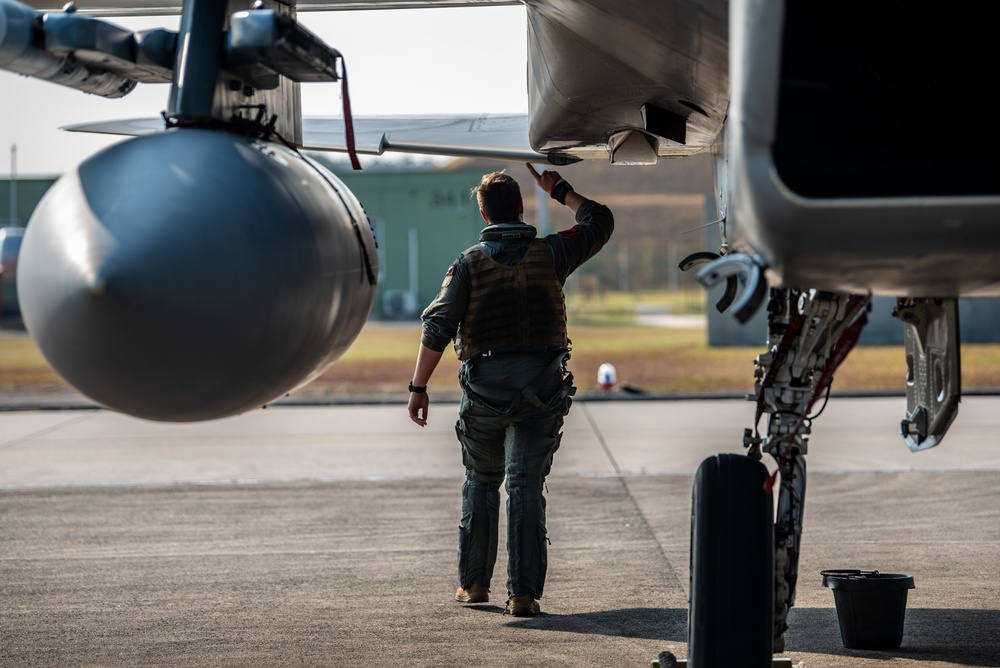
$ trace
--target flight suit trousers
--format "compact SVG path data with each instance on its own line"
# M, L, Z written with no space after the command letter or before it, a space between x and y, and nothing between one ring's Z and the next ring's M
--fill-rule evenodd
M462 515L459 530L458 561L459 585L466 589L473 584L490 585L498 551L499 487L506 477L507 505L507 596L528 594L535 598L542 596L547 566L547 543L543 486L560 443L563 420L571 404L572 376L561 366L553 367L553 353L527 355L474 359L463 364L458 376L463 390L456 430L462 449L466 478L462 491Z

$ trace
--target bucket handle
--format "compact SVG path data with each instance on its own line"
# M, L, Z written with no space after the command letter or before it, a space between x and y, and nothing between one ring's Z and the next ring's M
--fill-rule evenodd
M834 569L832 570L824 570L820 572L821 576L828 577L866 578L871 575L879 575L879 570L866 571L857 569Z

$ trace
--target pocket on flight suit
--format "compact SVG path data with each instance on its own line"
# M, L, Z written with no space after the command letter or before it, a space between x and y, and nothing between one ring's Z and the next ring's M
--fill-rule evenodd
M459 412L459 417L455 424L456 435L462 449L462 459L464 467L477 471L483 472L496 470L498 466L502 470L502 453L499 457L499 464L497 464L498 455L495 451L495 447L487 433L482 431L482 427L491 420L498 419L491 409L481 406L474 400L463 393L460 403ZM480 427L476 429L477 420Z

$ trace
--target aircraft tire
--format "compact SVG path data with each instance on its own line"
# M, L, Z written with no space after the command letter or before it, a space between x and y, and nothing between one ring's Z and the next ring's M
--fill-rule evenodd
M688 636L688 667L693 668L720 668L734 666L769 668L773 659L774 591L774 533L772 496L763 489L769 473L762 463L744 455L720 454L703 461L695 475L692 502Z

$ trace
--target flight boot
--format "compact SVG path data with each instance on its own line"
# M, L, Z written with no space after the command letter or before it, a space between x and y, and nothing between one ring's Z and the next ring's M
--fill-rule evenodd
M487 586L478 584L472 584L465 588L459 587L456 592L455 597L455 601L462 603L472 604L477 603L485 603L489 601L489 590Z
M511 597L507 602L506 610L505 611L516 617L529 617L538 614L540 610L539 602L530 595L517 595Z

